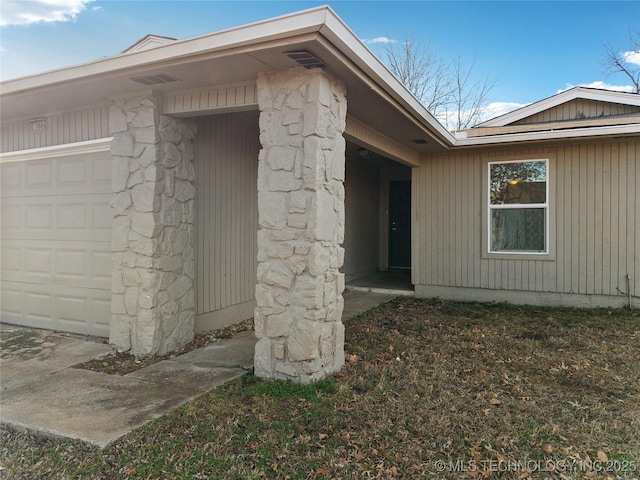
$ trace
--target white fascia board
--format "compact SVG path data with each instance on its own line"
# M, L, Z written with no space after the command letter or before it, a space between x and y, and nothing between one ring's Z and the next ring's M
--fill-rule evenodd
M324 22L329 9L325 6L299 12L182 40L148 50L120 54L87 63L6 81L0 84L3 96L78 79L120 71L129 68L181 60L208 53L301 34L319 31L320 27Z
M108 137L99 139L37 148L1 153L0 154L0 163L8 163L47 159L58 157L76 155L83 155L107 151L109 150L113 137Z
M537 132L530 132L496 135L482 137L458 138L455 143L455 147L461 147L481 145L502 144L562 139L568 140L578 138L592 137L611 136L635 134L640 136L640 124L636 124L594 127L588 127L564 130L560 130Z
M366 46L348 26L329 8L325 24L320 28L320 33L332 43L375 82L382 87L398 102L414 114L417 119L434 133L438 134L446 146L453 146L455 138L406 88L387 68Z
M640 106L640 95L631 93L604 90L582 87L575 87L573 88L505 114L477 125L473 128L480 127L505 126L514 122L578 98L582 99L637 106Z

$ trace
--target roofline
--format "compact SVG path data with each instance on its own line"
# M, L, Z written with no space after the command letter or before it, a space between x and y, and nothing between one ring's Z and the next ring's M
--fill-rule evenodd
M406 88L359 39L328 5L309 9L174 42L152 49L120 54L87 63L5 81L0 84L2 96L43 88L48 88L64 82L75 81L122 71L131 68L138 68L163 63L180 61L225 50L313 33L318 33L328 40L360 70L360 74L366 83L374 82L412 116L415 122L427 129L443 146L454 146L455 138Z
M270 40L318 31L324 22L328 7L315 7L310 9L214 32L181 40L149 50L120 54L81 64L62 68L28 76L4 81L0 84L3 96L32 89L49 87L63 82L116 72L132 67L147 66L168 61L193 57L204 54ZM267 36L263 27L269 23Z
M509 124L566 102L577 98L638 106L640 106L640 94L598 89L587 87L574 87L547 98L530 104L526 106L476 125L475 128L501 126L505 126Z
M455 136L444 127L388 69L369 49L362 41L330 7L326 7L329 14L319 32L326 38L363 72L369 76L368 83L372 80L379 85L398 102L412 113L422 126L426 127L434 134L438 136L441 144L448 147L453 146L455 142Z
M474 137L466 138L458 138L455 143L455 147L463 147L485 145L495 145L525 142L553 140L609 136L632 135L634 134L640 136L640 123L633 124L595 127L586 127L567 130L556 130L540 132L527 132Z

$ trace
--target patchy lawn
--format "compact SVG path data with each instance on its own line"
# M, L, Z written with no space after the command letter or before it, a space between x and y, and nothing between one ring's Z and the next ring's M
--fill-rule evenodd
M624 310L581 310L398 299L346 323L346 365L337 377L306 387L283 382L266 383L248 375L197 399L129 435L103 450L74 441L44 440L2 429L0 439L0 477L7 479L66 478L208 479L304 478L496 478L504 479L537 478L640 478L640 312Z

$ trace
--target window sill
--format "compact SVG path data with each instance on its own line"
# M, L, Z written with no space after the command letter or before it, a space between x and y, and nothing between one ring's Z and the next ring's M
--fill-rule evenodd
M515 260L531 260L535 261L539 260L546 261L555 261L555 255L549 252L545 253L525 252L521 253L509 252L502 253L490 252L484 251L482 255L483 259Z

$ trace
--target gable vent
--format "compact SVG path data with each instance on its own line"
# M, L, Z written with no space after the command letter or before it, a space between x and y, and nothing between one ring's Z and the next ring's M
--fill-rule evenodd
M323 67L326 65L319 59L306 50L300 51L284 52L288 57L306 68L310 68Z
M152 75L148 76L131 78L131 80L140 83L144 85L154 85L173 82L179 81L179 79L166 74L160 74L156 75Z

